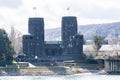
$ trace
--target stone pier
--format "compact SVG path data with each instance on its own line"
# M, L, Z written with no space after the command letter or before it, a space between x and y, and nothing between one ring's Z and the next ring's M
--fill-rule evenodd
M110 58L105 59L105 70L107 73L114 74L120 74L120 58L116 57L117 58L112 58L108 57Z

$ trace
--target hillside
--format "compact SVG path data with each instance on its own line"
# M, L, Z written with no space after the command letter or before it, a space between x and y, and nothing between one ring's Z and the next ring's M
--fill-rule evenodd
M97 24L83 25L79 25L78 28L78 32L81 32L84 36L85 39L92 39L93 35L96 34L101 35L106 37L108 34L112 34L114 36L119 35L120 33L119 29L120 31L120 22L114 22L116 23L111 23L101 24ZM61 40L61 28L55 28L53 29L49 29L45 30L45 40L49 40L47 41L52 40Z

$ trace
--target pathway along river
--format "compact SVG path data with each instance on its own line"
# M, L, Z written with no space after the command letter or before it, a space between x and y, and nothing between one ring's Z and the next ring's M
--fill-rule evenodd
M52 76L0 76L0 80L120 80L120 76L118 75L93 75L85 74L81 74L79 75L75 75L61 76L54 76L56 75Z

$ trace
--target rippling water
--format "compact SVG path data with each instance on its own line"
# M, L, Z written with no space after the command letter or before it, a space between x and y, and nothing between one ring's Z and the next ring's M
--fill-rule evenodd
M75 75L73 76L2 76L1 75L0 80L120 80L120 76L118 75Z

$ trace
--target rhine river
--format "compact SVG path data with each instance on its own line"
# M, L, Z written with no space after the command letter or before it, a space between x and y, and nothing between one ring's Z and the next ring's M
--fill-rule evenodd
M120 80L120 76L118 75L71 75L67 76L0 76L0 80Z

